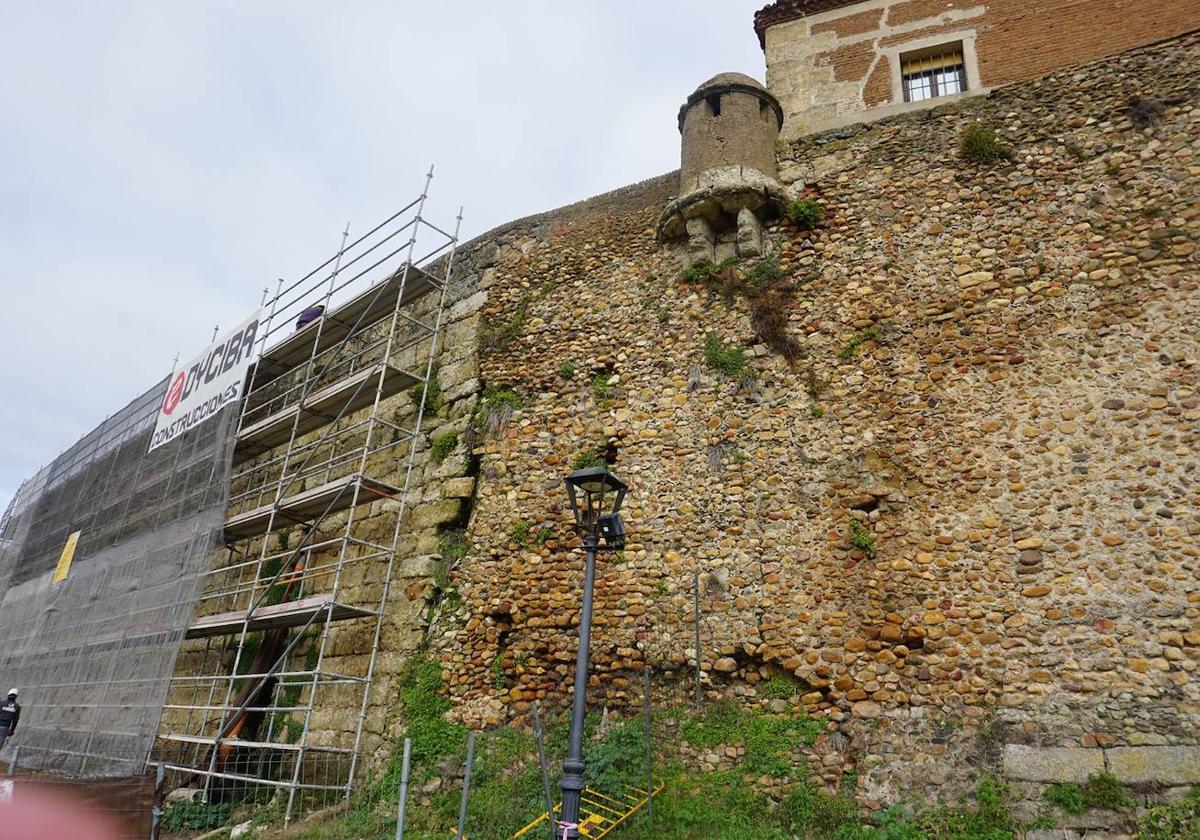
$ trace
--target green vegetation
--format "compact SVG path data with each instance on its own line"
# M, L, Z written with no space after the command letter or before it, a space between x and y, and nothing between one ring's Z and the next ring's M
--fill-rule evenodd
M418 382L410 387L408 392L414 403L419 403L424 414L437 414L441 409L444 403L438 377L439 369L439 364L435 362L431 368L427 383Z
M169 832L204 831L215 829L228 824L233 807L231 803L218 803L210 804L199 801L176 803L166 809L162 821L162 828Z
M453 561L461 560L468 554L470 546L462 531L447 531L442 537L439 543L439 552L443 557Z
M823 407L819 405L814 405L810 407L810 414L814 419L818 419L823 417L824 411Z
M849 543L856 548L860 549L866 554L868 558L874 558L877 552L874 535L871 531L866 528L856 520L850 520L850 528Z
M1082 787L1072 782L1052 784L1043 794L1046 801L1068 814L1080 814L1086 809Z
M1059 783L1051 786L1044 792L1044 798L1051 804L1069 814L1078 814L1089 808L1103 808L1113 810L1120 810L1130 807L1134 804L1125 793L1119 781L1111 773L1091 774L1084 786L1073 783Z
M484 390L476 417L476 427L490 434L498 433L504 429L513 412L526 404L524 398L512 389L496 386L488 386Z
M485 349L501 349L520 335L527 319L529 306L532 299L531 295L526 293L519 299L516 310L507 320L501 321L488 320L480 333L480 342Z
M754 264L746 273L746 282L753 287L765 286L783 279L786 275L776 256L770 254Z
M528 521L522 520L517 523L512 529L510 533L510 539L518 545L523 546L528 539L531 525Z
M792 776L798 772L791 765L800 748L813 744L823 729L818 721L803 715L788 717L777 717L751 713L733 703L720 703L711 708L702 716L685 722L681 730L683 739L694 746L710 750L719 745L739 745L745 748L742 767L746 772L780 778Z
M457 433L452 430L434 438L431 448L431 456L436 463L442 463L451 453L458 446L459 440Z
M608 381L612 378L611 374L602 372L596 374L592 379L590 385L592 392L596 399L602 401L611 398L615 391L614 386Z
M1015 840L1018 832L1007 806L1007 789L988 778L978 784L973 802L913 810L895 806L873 817L860 811L852 796L856 781L851 773L837 794L828 793L808 778L799 750L815 741L823 726L807 716L772 716L724 703L696 716L678 709L656 715L658 749L671 751L679 736L696 748L743 747L739 766L723 772L697 772L670 755L658 759L656 774L666 785L655 801L653 820L636 817L612 835L615 840L945 840ZM444 838L455 823L461 787L452 779L465 757L466 730L443 720L451 703L441 696L440 666L429 660L414 660L402 679L400 698L409 736L413 738L413 784L419 787L438 775L444 782L408 804L405 836L418 840ZM504 728L478 736L467 828L469 837L507 837L543 811L542 785L533 738L517 728ZM379 840L394 837L397 790L402 752L396 744L388 767L354 794L346 811L328 820L294 828L288 840ZM608 718L602 729L599 711L585 720L585 745L589 784L603 791L644 782L645 762L642 718ZM566 752L567 722L565 716L547 721L546 744L552 790L558 791L558 761ZM790 789L776 808L750 779L765 776L789 781ZM491 665L493 683L500 689L507 678L502 657L497 654ZM1182 825L1183 814L1160 818L1163 826ZM1146 835L1150 840L1189 835Z
M959 137L959 153L962 158L977 163L988 163L1011 158L1013 153L1010 148L1001 143L994 128L986 122L977 120L964 128Z
M592 450L583 450L576 455L572 462L572 469L575 470L598 467L606 467L607 463L599 454Z
M728 268L735 266L741 261L736 257L730 257L718 263L698 263L690 267L684 272L683 279L687 282L692 283L704 281L719 275Z
M574 363L568 361L563 363L558 370L558 374L561 378L568 379L572 378L575 374L577 369Z
M1131 807L1135 804L1126 794L1120 782L1111 774L1107 773L1091 774L1084 788L1085 802L1088 806L1113 810L1120 810Z
M534 536L533 540L536 545L540 546L544 545L553 535L552 529L543 525L538 530Z
M791 699L797 692L797 687L794 681L783 675L774 675L762 684L762 692L768 699Z
M789 219L800 228L807 230L815 228L823 219L823 208L813 197L797 199L791 202L786 209L786 213Z
M491 665L493 687L498 690L502 690L506 687L507 681L507 677L503 665L503 655L498 653L494 658Z
M859 347L869 341L879 341L882 336L878 327L873 325L861 331L857 334L838 351L838 358L844 361L848 360L852 357Z
M1138 822L1138 840L1200 840L1200 788L1193 788L1191 794L1182 801L1159 806L1149 810Z
M740 376L747 372L746 367L747 354L745 349L737 346L727 344L715 336L710 335L705 339L704 350L704 358L708 366L730 377Z

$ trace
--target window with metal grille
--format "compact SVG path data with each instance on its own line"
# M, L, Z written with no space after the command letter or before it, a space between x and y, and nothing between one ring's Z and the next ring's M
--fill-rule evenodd
M968 88L961 42L935 47L902 54L900 58L904 101L913 102L960 93Z

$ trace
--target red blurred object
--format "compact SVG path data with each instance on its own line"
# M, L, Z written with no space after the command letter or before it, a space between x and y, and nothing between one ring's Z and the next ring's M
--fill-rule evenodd
M120 840L127 836L118 822L111 816L65 793L40 789L34 785L25 785L17 778L13 784L11 801L0 802L0 840Z

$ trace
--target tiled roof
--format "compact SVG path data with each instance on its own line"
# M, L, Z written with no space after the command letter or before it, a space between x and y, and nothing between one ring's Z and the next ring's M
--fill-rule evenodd
M761 46L765 47L765 34L768 27L793 20L805 16L819 13L855 4L863 0L778 0L755 13L754 24Z

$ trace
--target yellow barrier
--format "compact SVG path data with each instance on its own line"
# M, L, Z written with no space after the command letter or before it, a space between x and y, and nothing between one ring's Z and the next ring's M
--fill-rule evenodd
M653 797L658 795L664 788L664 783L660 780L651 791L631 786L614 796L607 795L588 787L582 793L581 803L580 836L594 840L605 837L648 804ZM548 816L544 813L511 836L511 840L523 838L544 837ZM561 812L561 801L556 808L555 813ZM541 833L536 832L541 827Z

